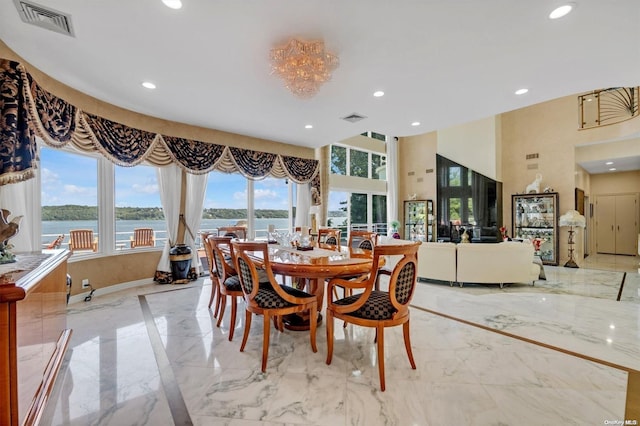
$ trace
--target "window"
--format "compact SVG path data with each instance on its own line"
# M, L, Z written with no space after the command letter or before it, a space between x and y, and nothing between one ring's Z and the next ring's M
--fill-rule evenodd
M60 235L65 235L62 246L67 248L69 239L69 230L74 229L90 229L94 230L94 236L99 237L98 216L98 159L58 149L54 149L42 146L40 150L41 184L41 198L42 234L41 239L44 249Z
M368 220L367 219L368 215L367 194L357 193L352 193L350 197L350 217L351 227L359 227L357 228L367 227Z
M370 175L372 179L382 180L386 180L386 157L378 154L372 153L371 156L371 168Z
M343 175L347 175L347 148L335 145L332 145L331 150L331 173L336 174Z
M140 165L133 167L125 167L115 166L115 250L131 249L130 240L136 228L150 227L154 229L156 247L162 247L166 238L166 225L159 192L156 167Z
M501 211L500 183L493 180L448 159L438 154L437 159L438 181L437 191L438 239L457 241L462 228L472 233L472 238L497 233L497 224L502 222Z
M350 176L368 178L369 166L369 156L367 152L351 149L350 152Z
M452 166L450 167L449 168L449 186L454 187L461 186L461 168L456 166Z

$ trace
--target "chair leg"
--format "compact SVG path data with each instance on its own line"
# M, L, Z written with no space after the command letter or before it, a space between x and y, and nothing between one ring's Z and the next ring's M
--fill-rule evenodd
M316 337L317 325L318 314L317 313L317 304L314 303L310 310L310 341L313 352L316 353L317 351Z
M221 299L221 294L219 286L216 289L216 304L214 313L214 317L216 317L217 318L220 313Z
M216 326L219 327L222 321L226 308L226 295L222 294L220 294L219 298L221 305L218 320Z
M413 355L410 340L410 332L409 321L407 321L407 322L403 324L403 329L404 341L406 350L412 369L416 369L416 366Z
M266 368L268 356L269 344L270 331L271 323L269 312L265 310L264 314L263 335L263 341L262 364L262 372L264 373L266 372Z
M327 354L326 363L327 365L331 364L333 351L334 337L334 322L333 315L331 311L327 309L326 312L326 323L327 345Z
M380 383L381 387L381 391L385 391L385 382L384 359L384 327L379 325L376 329L377 351L379 371Z
M217 283L212 280L212 285L210 299L208 305L208 307L210 310L213 303L216 296L217 291L218 287ZM216 315L216 313L214 313L214 318Z
M245 311L245 326L243 336L243 340L241 344L240 351L241 352L243 352L249 335L251 324L252 317L252 313L250 311L246 310Z
M236 321L237 305L237 297L233 296L235 297L231 297L231 315L230 328L228 340L232 341L234 333L235 325Z

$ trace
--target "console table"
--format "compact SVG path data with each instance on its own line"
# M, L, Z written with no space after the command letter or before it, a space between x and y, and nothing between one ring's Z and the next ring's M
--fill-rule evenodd
M26 253L16 253L16 263L0 265L0 425L29 425L38 424L50 395L71 335L71 330L66 328L66 289L67 261L71 253L66 250L46 250L42 252Z

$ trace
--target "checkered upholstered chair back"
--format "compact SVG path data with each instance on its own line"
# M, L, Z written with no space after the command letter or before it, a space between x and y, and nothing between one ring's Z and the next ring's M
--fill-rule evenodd
M327 228L318 229L318 242L333 246L338 250L340 250L340 242L341 230L337 229Z
M375 232L363 230L351 230L349 234L349 238L348 245L351 248L359 248L367 250L373 250L373 248L377 243L378 236Z
M236 275L237 273L232 265L233 263L233 248L231 244L232 237L226 236L220 237L210 236L206 239L210 244L212 250L212 254L215 267L215 277L221 282L223 282L230 276Z

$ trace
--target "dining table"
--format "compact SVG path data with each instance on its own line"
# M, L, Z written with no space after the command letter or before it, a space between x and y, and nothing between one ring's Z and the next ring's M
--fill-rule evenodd
M372 251L360 248L346 247L338 248L330 244L314 243L314 245L306 247L272 244L268 244L268 251L269 261L273 272L275 276L291 277L293 285L317 296L317 301L319 320L323 319L320 313L323 307L326 280L335 277L350 277L369 273L373 264ZM285 320L285 327L291 330L307 330L309 326L308 315L290 317ZM256 256L255 260L259 264L264 264L263 260Z

